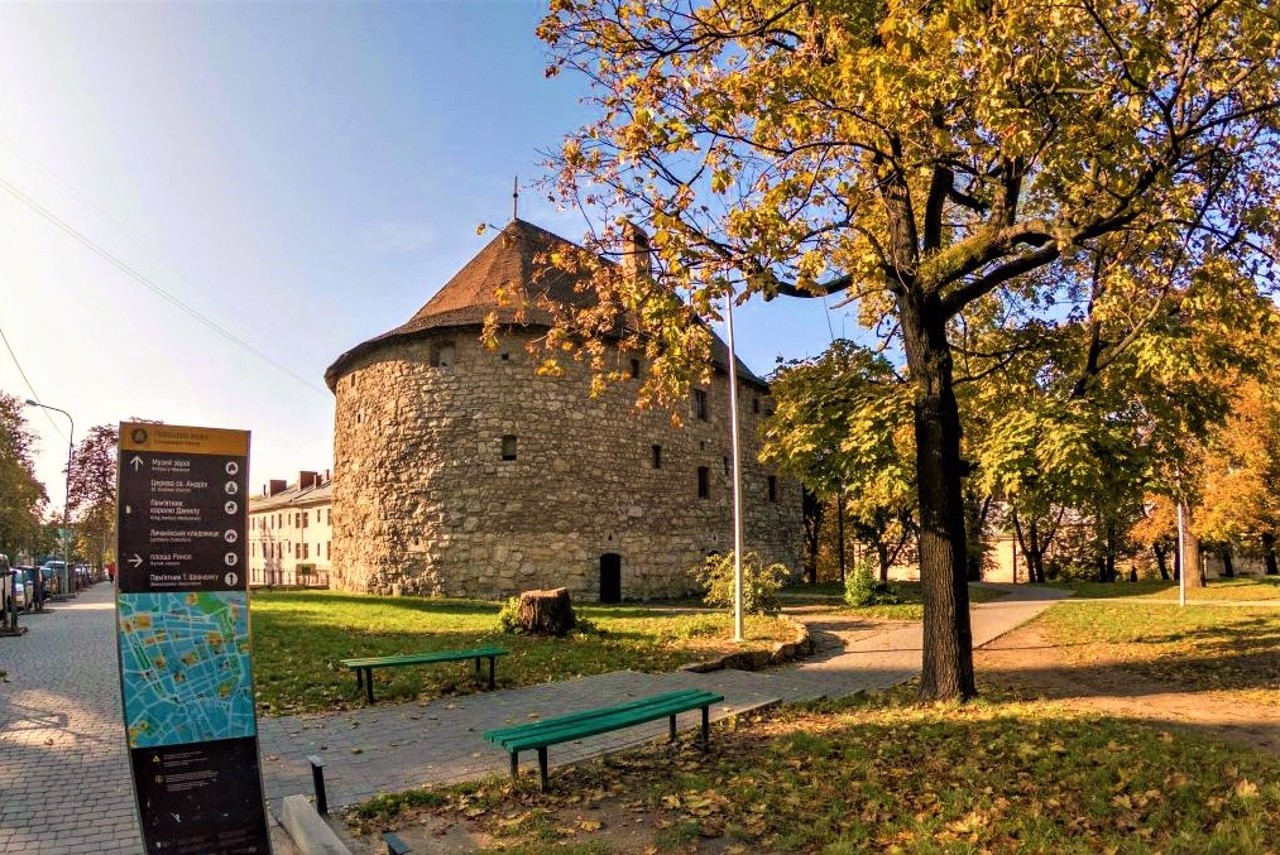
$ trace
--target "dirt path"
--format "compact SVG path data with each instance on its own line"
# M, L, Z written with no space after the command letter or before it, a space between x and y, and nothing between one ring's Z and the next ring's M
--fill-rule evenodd
M1280 709L1204 692L1183 691L1125 670L1118 663L1092 660L1087 669L1075 668L1062 649L1046 639L1039 627L1026 625L975 651L975 667L980 681L1006 686L1026 695L1060 700L1072 706L1120 717L1138 718L1167 723L1213 735L1280 755Z

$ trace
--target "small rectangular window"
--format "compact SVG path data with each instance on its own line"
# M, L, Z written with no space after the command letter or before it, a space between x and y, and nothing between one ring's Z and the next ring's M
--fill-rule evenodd
M651 453L652 469L661 469L662 461L661 453L662 449L661 445L656 444L651 446Z
M641 369L641 361L637 358L632 358L630 361L630 377L636 379L640 377Z
M758 397L754 397L752 405L753 413L758 415L760 412L760 402Z
M501 459L504 461L513 461L517 459L517 437L514 435L504 435L501 440Z
M308 527L309 523L309 511L303 511L302 514L302 527L304 528Z
M704 421L708 421L708 401L706 391L699 389L695 389L693 398L694 414L697 419Z
M703 499L709 498L709 467L702 466L697 468L697 480L698 498Z
M325 542L325 557L327 561L330 558L331 550L331 542Z
M777 481L776 476L770 474L767 478L767 487L768 501L773 502L778 502L777 491Z
M726 477L730 477L732 473L732 459L728 456L724 456L723 461L724 473Z

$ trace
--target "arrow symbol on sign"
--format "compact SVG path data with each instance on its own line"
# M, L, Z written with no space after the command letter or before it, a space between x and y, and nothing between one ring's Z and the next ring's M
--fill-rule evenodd
M132 565L136 569L143 563L143 559L137 554L135 554L130 558L128 559L128 563Z
M143 464L143 460L136 454L130 461L130 463L133 467L136 473Z

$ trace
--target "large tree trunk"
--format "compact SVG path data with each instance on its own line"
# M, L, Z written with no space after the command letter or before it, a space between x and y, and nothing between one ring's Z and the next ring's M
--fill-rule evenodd
M824 503L820 496L806 488L802 488L802 503L805 534L805 547L804 574L810 584L816 584L818 580L818 559Z
M961 427L952 382L952 359L945 331L945 320L936 297L902 292L898 296L904 343L912 381L915 386L914 421L919 509L919 558L924 608L921 698L927 700L966 699L976 696L966 571L966 538L962 490Z
M576 626L576 617L573 611L569 594L566 587L548 590L536 590L523 592L519 599L518 621L522 630L527 634L540 635L563 636Z
M1185 554L1185 566L1180 567L1185 576L1185 585L1189 588L1202 588L1206 586L1206 582L1202 565L1200 541L1192 532L1192 512L1190 507L1186 507L1184 511L1183 530L1183 550Z
M1261 541L1264 548L1264 553L1265 571L1266 575L1280 575L1280 565L1278 565L1275 544L1275 536L1271 533L1261 535Z
M1223 546L1221 553L1221 557L1223 564L1223 576L1228 578L1235 576L1231 546L1228 544Z

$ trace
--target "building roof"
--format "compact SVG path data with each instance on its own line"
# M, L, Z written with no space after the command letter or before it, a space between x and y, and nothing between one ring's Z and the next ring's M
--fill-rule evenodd
M326 371L325 380L331 390L355 360L390 343L419 337L434 330L482 325L489 314L496 312L499 323L547 326L553 321L549 313L535 306L539 301L546 298L562 304L584 306L594 302L594 294L575 291L575 285L588 277L588 273L573 273L538 263L557 248L580 249L577 245L546 230L520 219L514 219L404 324L368 340L340 355ZM712 331L712 363L724 371L728 364L728 346ZM767 388L766 384L737 358L737 372L742 380ZM512 297L501 306L497 295L501 288Z
M298 483L291 484L285 489L269 496L252 496L249 501L248 511L250 514L286 508L294 506L310 506L316 504L328 503L332 501L332 479L316 486L301 488Z

